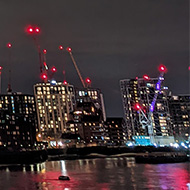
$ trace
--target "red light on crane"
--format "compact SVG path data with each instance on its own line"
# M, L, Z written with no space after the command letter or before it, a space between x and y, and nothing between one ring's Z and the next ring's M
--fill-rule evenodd
M2 65L1 67L0 65L0 72L3 68Z
M60 45L59 48L61 50L63 50L63 46Z
M46 54L47 52L46 48L45 50L44 48L43 53Z
M56 72L57 70L55 66L54 65L51 69L52 72Z
M35 30L36 33L40 33L40 28L38 27L36 27Z
M144 80L150 80L150 77L147 75L143 75Z
M27 29L27 31L30 35L31 34L33 33L33 29L30 25Z
M70 52L72 51L71 47L67 47L66 49L69 53Z
M136 109L134 110L138 110L137 111L141 109L141 107L137 102L134 107Z
M91 79L90 78L86 78L85 81L88 85L89 84L91 83Z
M162 72L166 73L167 71L167 69L165 65L160 65L158 68L159 71Z
M63 83L65 85L67 85L68 84L66 80L64 80Z
M12 46L11 42L10 44L9 42L7 45L8 48L11 48Z
M190 72L190 65L188 68Z
M47 74L43 73L41 76L41 77L43 80L47 79Z

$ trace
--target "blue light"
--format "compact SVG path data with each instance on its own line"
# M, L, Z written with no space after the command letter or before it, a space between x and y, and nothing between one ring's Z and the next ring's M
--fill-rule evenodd
M57 83L55 80L51 80L51 84L54 85Z

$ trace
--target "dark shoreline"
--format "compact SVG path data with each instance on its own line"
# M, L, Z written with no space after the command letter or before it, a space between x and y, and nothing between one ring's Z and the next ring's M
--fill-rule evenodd
M167 147L153 147L149 146L143 147L108 147L99 146L95 147L71 148L64 149L58 148L54 149L40 150L20 151L16 151L0 150L0 164L18 164L23 165L41 163L46 161L65 160L87 159L104 158L119 158L126 157L130 158L133 157L137 163L171 163L184 162L189 161L189 151L187 150L178 149Z
M187 156L188 154L184 150L176 149L168 147L158 147L160 148L152 147L85 147L83 148L79 148L57 149L48 149L48 159L49 161L58 160L69 160L84 159L105 158L111 158L128 157L132 157L135 159L136 163L171 163L184 162L189 161L189 157Z
M46 150L40 150L16 151L1 150L0 153L0 164L27 164L25 165L40 163L44 162L48 159L48 155Z

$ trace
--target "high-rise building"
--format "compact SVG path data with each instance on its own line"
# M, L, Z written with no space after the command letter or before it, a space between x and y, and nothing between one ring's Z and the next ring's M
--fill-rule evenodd
M75 88L75 92L76 104L79 105L83 104L84 103L92 103L97 109L101 111L101 114L99 115L100 119L106 121L106 115L104 102L103 95L100 89L96 88Z
M103 96L100 90L95 88L75 88L75 98L76 102L75 106L74 111L72 114L72 118L68 124L68 129L70 129L72 133L75 133L80 135L83 140L84 143L89 144L95 144L97 145L104 144L105 132L104 128L105 114L105 110L104 105Z
M36 136L37 120L36 115L35 100L33 95L30 95L18 93L11 93L7 94L1 94L0 97L0 146L2 146L13 149L17 149L19 150L25 148L25 149L32 148L35 146L36 140Z
M112 118L107 118L106 122L105 123L105 127L107 135L108 136L106 144L109 145L125 145L127 141L127 131L125 121L123 118L114 118L110 117Z
M157 78L150 78L148 81L143 78L137 78L135 79L126 79L120 81L120 86L123 106L124 112L124 117L126 122L129 138L130 140L134 136L145 136L149 135L148 130L145 126L145 129L143 123L148 121L145 119L144 121L140 120L141 115L140 111L135 108L137 104L141 106L141 109L144 114L145 118L149 119L152 124L153 130L153 136L170 136L173 134L172 131L171 123L168 104L167 97L167 87L161 87L161 90L156 92L156 87L158 80ZM157 95L154 110L151 115L151 117L147 116L150 114L150 107L152 102L154 99L155 92Z
M61 82L59 82L53 81L52 83L46 82L48 83L39 83L35 85L34 86L34 93L36 102L36 106L38 119L39 133L39 137L41 137L41 140L53 141L54 140L55 141L61 137L62 133L66 132L66 123L68 122L70 114L74 109L75 99L74 92L74 88L71 84L66 84L66 85Z
M173 126L174 134L175 138L180 142L181 141L188 140L190 137L190 95L181 95L177 96L172 96L168 97L169 101L170 114L171 114Z

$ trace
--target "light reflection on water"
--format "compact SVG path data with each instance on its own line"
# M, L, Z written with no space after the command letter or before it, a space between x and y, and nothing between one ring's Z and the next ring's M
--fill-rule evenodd
M155 165L145 164L135 164L134 160L130 160L126 158L109 158L105 159L93 159L79 160L53 161L35 165L27 166L16 166L8 167L4 166L0 167L0 190L76 190L137 190L141 189L148 190L187 190L186 184L190 182L189 173L189 167L190 163L162 164ZM68 175L71 180L69 181L61 181L57 179L61 175Z

